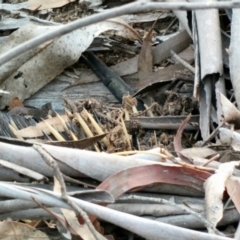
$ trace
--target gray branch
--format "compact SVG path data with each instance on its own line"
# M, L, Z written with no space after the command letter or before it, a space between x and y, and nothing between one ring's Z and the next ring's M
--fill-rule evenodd
M0 56L0 66L17 56L45 42L55 38L59 37L79 28L87 26L107 19L122 16L122 15L136 13L153 10L188 10L207 9L211 9L215 8L220 9L225 9L240 8L240 2L233 2L229 1L225 2L197 2L193 3L189 2L184 3L182 2L167 2L169 3L162 2L158 2L138 1L132 3L104 11L75 21L65 25L55 30L45 33L22 44L5 53Z

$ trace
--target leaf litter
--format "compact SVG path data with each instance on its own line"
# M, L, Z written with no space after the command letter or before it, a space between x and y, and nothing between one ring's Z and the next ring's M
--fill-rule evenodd
M129 25L120 19L109 20L85 27L40 45L1 66L1 89L9 94L1 94L1 108L9 108L8 112L1 112L1 133L0 146L1 171L0 194L3 198L0 205L5 206L11 202L15 208L0 208L0 219L28 220L24 223L3 220L2 225L10 223L14 230L14 234L35 237L31 227L24 233L18 233L31 225L40 230L52 229L54 235L70 239L77 236L83 239L127 239L130 231L133 238L161 239L192 239L197 234L202 239L230 239L227 227L233 227L235 232L240 206L238 197L239 183L238 156L240 138L238 131L239 110L232 102L237 79L232 70L236 56L230 54L230 76L234 79L233 90L228 77L224 81L225 71L222 64L222 57L220 23L223 32L227 27L222 22L232 23L228 18L218 21L219 14L217 10L202 11L197 13L191 12L199 39L191 38L192 26L179 11L173 12L187 31L177 31L178 25L172 14L166 12L153 15L143 14L145 20L132 20L125 15ZM90 50L106 64L105 70L108 77L113 70L123 79L134 94L125 93L121 104L93 98L92 87L101 86L102 96L107 91L99 83L104 76L99 76L95 70L84 79L77 77L87 69L80 57L83 52ZM66 23L92 13L97 10L102 11L102 1L92 2L71 3L64 1L47 1L40 4L36 1L29 1L35 4L31 9L51 19L49 8L53 8L53 19L61 23ZM57 29L60 25L53 26L36 23L29 23L13 32L0 46L0 55L29 39L52 29ZM51 88L60 93L64 103L61 113L55 110L56 100L49 102L40 101L45 90L40 89L45 86L48 95ZM157 200L161 208L158 214L149 210L147 216L130 210L141 206L150 209ZM83 87L83 83L89 87L88 97L71 97L75 89ZM62 86L53 79L64 72L65 76ZM25 104L37 95L38 105ZM186 63L193 64L195 60L195 77ZM177 57L171 58L171 50L179 54L181 60ZM187 52L186 48L195 50L195 59L192 51ZM230 49L237 47L232 40ZM20 5L10 4L22 11ZM168 31L175 34L163 37ZM211 22L211 26L204 21L208 18ZM233 12L235 25L237 12ZM138 108L140 101L145 109ZM201 43L207 40L209 47ZM208 229L208 234L203 232L204 227ZM101 33L115 29L115 33L111 32ZM198 76L200 84L194 81ZM121 212L114 210L121 206ZM203 139L205 147L200 147ZM199 203L192 206L190 202ZM58 222L50 222L53 218Z

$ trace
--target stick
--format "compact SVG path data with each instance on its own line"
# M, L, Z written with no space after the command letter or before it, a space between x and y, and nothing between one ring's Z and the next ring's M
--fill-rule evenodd
M193 73L195 73L195 68L190 65L189 63L184 60L177 54L172 50L170 52L172 57L180 63L190 71Z
M211 9L215 8L220 9L225 9L240 8L240 2L204 2L194 2L196 3L188 2L184 3L180 2L167 2L169 3L162 2L158 2L138 1L132 3L126 4L122 6L111 9L74 21L59 28L43 34L35 38L29 40L23 43L9 51L5 53L0 56L0 66L17 56L45 42L55 38L59 37L79 28L87 26L110 18L118 17L122 15L133 13L137 13L145 11L156 10L188 10L207 9Z
M187 207L183 206L180 205L170 201L160 198L157 199L155 198L144 197L135 195L131 195L130 194L129 199L140 200L144 201L144 200L149 202L150 201L153 203L168 204L172 206L174 206L180 209L185 211L190 214L198 218L203 222L206 227L211 229L216 234L221 236L225 236L224 234L219 231L209 222L200 214L194 211Z
M58 165L51 155L44 149L39 145L34 144L33 147L41 156L42 158L46 163L48 165L53 169L53 173L59 182L61 187L62 199L70 205L74 210L76 212L81 216L89 228L96 240L97 239L98 240L99 238L97 234L96 230L92 224L92 223L88 217L88 216L85 211L82 210L77 204L72 201L71 200L67 194L66 185L63 178L62 174L58 166Z

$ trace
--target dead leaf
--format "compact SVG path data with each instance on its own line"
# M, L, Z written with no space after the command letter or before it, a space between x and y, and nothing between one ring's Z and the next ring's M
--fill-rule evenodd
M220 98L221 104L223 115L224 121L230 124L234 124L235 128L236 129L240 129L240 111L221 93L218 94L220 94Z
M43 132L47 134L50 134L50 131L47 125L46 126L46 122L50 125L54 127L58 132L63 132L64 130L64 128L59 118L57 117L53 117L55 118L46 119L45 122L43 121L39 123L34 126L30 126L26 128L16 131L16 133L20 136L24 138L34 138L43 136ZM62 119L66 122L68 122L68 116L66 115L61 115Z
M99 135L92 137L90 137L88 138L75 141L60 141L48 142L45 144L49 144L51 145L65 147L72 148L83 149L88 147L91 146L98 141L99 141L104 138L107 134L107 133Z
M75 214L74 211L66 209L61 208L61 212L62 211L65 218L66 218L67 222L74 230L77 234L76 234L84 240L95 240L95 238L94 236L86 224L87 223L81 224L79 223L78 219ZM101 234L98 234L99 239L106 239L102 236L99 235Z
M62 225L63 227L64 225L65 229L69 230L72 234L77 235L77 232L69 225L68 224L64 216L60 214L54 212L47 208L43 205L37 200L34 198L33 197L34 202L35 202L43 209L59 221Z
M69 2L74 2L74 0L68 1L70 0L28 0L28 8L26 9L32 10L32 11L48 9L61 7L65 5L71 3Z
M95 219L93 223L93 224L95 228L100 234L104 235L104 229L101 225L99 221Z
M97 188L105 190L109 192L116 198L126 192L134 189L135 188L142 188L150 185L155 183L166 183L187 186L203 191L203 183L211 174L207 172L191 168L176 165L160 164L150 164L148 165L135 167L126 169L115 174L111 176L101 183Z
M0 235L2 240L12 240L10 239L27 240L38 239L45 240L50 240L48 236L44 233L40 231L35 228L30 226L30 225L18 222L8 221L2 221L4 222L0 222Z
M89 228L86 223L80 224L76 215L74 211L69 209L61 208L63 215L67 222L67 225L71 227L71 230L74 230L75 234L82 238L84 240L95 240L95 236L94 235ZM54 177L54 192L61 194L63 194L63 192L61 190L63 187L55 176ZM98 238L104 240L105 238L99 234ZM69 227L65 228L68 230ZM65 192L64 194L66 194ZM98 234L97 232L96 234Z
M181 154L189 159L191 159L195 157L204 158L206 158L217 154L218 153L214 150L209 148L202 148L192 147L194 148L189 148L181 150L180 152Z
M53 42L44 45L44 48L35 52L36 54L22 60L21 61L21 65L17 62L18 69L14 68L15 72L8 76L9 70L5 68L13 64L13 61L8 62L8 65L5 64L0 67L0 71L6 72L6 78L1 78L2 84L1 88L10 92L10 94L1 96L0 108L4 108L14 96L18 96L22 101L29 97L51 81L67 67L71 65L77 61L81 55L89 46L95 37L101 33L110 30L114 30L116 34L119 34L123 37L140 40L139 34L121 19L110 19L105 21L79 29L55 39ZM49 26L46 30L46 27L38 26L35 24L30 23L24 27L24 31L21 32L21 36L25 34L24 39L30 39L32 35L27 34L31 29L37 27L43 32L46 32L50 29L55 29L60 26ZM11 47L11 41L17 41L14 39L19 37L17 33L21 30L21 28L15 32L14 38L11 34L6 41ZM0 53L3 51L0 47ZM19 55L20 60L22 55Z
M184 79L188 80L192 82L190 78L188 79L185 79L189 77L182 71L184 68L181 64L177 64L175 65L171 65L159 70L155 72L149 73L149 75L144 79L146 80L138 83L138 82L133 86L139 90L132 96L136 96L143 93L147 92L151 90L155 90L166 84L168 84L174 80L179 81L180 79Z
M204 185L205 190L206 208L206 215L207 219L212 225L216 227L217 223L222 219L223 213L223 205L222 200L225 187L227 180L232 176L235 166L239 165L239 162L230 162L228 163L224 163L220 165L218 170L215 171L217 172L210 177L209 177ZM212 229L208 229L210 233L212 233Z
M174 138L174 149L176 153L177 151L177 153L181 151L182 149L182 133L185 127L189 121L191 117L191 114L189 114L185 120L181 123Z
M152 43L152 32L155 25L156 21L155 21L152 27L146 36L143 42L141 50L139 54L138 63L138 74L140 85L142 84L140 83L145 83L147 77L153 70L153 62Z
M153 53L153 58L154 64L155 64L159 63L165 59L170 56L170 51L171 49L178 53L187 47L188 47L192 40L191 39L186 31L181 31L166 41L165 41L154 48ZM111 68L118 74L121 74L121 76L129 75L137 72L138 70L138 55L136 56L118 64L117 64Z
M226 185L226 187L227 191L233 202L235 206L239 213L240 213L240 178L238 177L232 176L227 180Z
M0 55L1 55L22 43L28 40L44 33L51 29L56 28L58 27L54 26L42 26L34 25L34 27L30 27L33 25L28 25L28 24L15 31L14 31L0 47ZM15 77L13 81L17 81L15 80L22 75L22 71L17 71L22 65L34 56L45 47L52 41L49 41L43 44L42 44L37 47L30 50L16 57L10 61L1 66L0 67L0 84L12 74L15 72L14 77ZM18 94L17 94L10 96L8 104L11 100L11 99L17 96L19 97Z

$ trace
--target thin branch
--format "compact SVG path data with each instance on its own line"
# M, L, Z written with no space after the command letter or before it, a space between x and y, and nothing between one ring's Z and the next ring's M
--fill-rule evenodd
M195 73L195 68L190 65L189 63L184 60L177 54L172 50L170 50L171 56L185 67L190 71L193 73Z
M55 38L59 37L79 28L87 26L107 19L121 16L127 14L137 13L145 11L156 10L188 10L207 9L211 9L215 8L220 9L225 9L240 8L240 2L233 2L229 1L219 2L210 2L212 1L204 2L185 2L187 3L179 2L154 2L139 1L127 4L122 6L107 10L72 22L56 29L43 34L37 37L27 41L23 43L9 51L5 53L0 56L0 66L17 56L45 42Z
M92 223L88 217L88 216L85 211L82 210L77 204L72 201L71 200L67 194L66 185L63 178L62 174L58 166L58 165L51 155L44 149L39 145L34 144L33 147L41 156L42 158L46 163L48 165L53 169L53 173L59 182L61 187L62 199L70 205L74 210L76 212L82 217L85 222L95 238L96 239L98 240L99 238L97 233L96 230L92 224Z
M205 146L208 142L212 140L218 133L220 128L224 126L223 125L226 123L222 122L210 135L205 141L204 140L200 146L201 147Z
M220 154L217 154L214 156L205 163L200 166L206 167L204 166L206 166L210 163L214 161L217 161L218 158L219 160Z
M221 236L225 236L224 234L219 231L210 223L200 214L194 211L189 208L164 199L158 198L144 197L135 195L131 195L127 198L130 199L145 201L154 203L167 204L176 207L198 218L203 222L206 227L211 229L216 234Z

